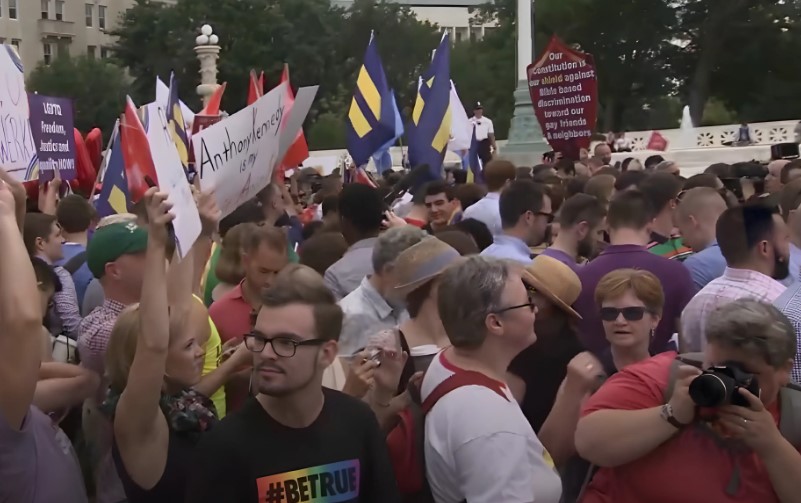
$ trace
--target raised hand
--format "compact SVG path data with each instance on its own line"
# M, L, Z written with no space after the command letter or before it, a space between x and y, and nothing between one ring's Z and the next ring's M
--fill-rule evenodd
M147 211L149 226L149 238L165 245L169 238L168 225L176 218L170 212L173 204L167 201L168 194L158 191L158 187L151 187L144 194L146 213Z
M195 195L195 199L202 225L202 234L205 236L212 236L217 230L222 213L218 206L213 192L205 192L193 191Z

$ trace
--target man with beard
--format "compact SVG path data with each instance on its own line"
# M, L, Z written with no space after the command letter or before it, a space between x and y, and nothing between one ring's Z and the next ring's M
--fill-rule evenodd
M560 208L558 219L559 231L552 245L545 249L541 254L554 258L567 265L575 271L580 260L591 259L598 253L598 243L603 241L603 233L605 229L605 222L606 210L598 199L587 194L576 194L565 201Z
M372 411L361 401L322 386L323 372L337 357L337 342L342 326L343 314L334 296L317 273L305 266L284 270L263 294L254 327L244 336L244 343L253 354L253 387L257 395L248 399L241 410L228 416L204 436L196 451L186 501L198 503L238 502L242 503L320 501L400 503L400 499L383 434Z
M720 215L716 225L716 234L721 253L726 260L727 266L722 276L711 281L693 297L684 310L681 320L681 332L684 344L683 350L692 352L703 351L706 345L706 326L711 313L720 307L738 299L749 298L769 303L774 302L787 287L778 282L789 275L789 233L786 225L775 209L759 205L746 205L728 209Z
M528 266L532 259L530 247L536 247L543 243L546 233L547 227L554 219L550 198L545 192L543 186L528 180L514 180L501 194L499 204L499 211L504 234L496 236L494 243L482 251L481 255L491 257L516 261Z
M269 288L276 275L289 263L287 238L283 230L271 225L259 225L248 235L242 247L242 264L245 276L241 283L213 303L209 310L209 314L217 328L224 344L232 340L241 340L242 336L251 331L253 324L253 312L257 313L261 306L261 298L264 291ZM227 411L239 410L247 395L248 375L244 374L229 382L226 387Z

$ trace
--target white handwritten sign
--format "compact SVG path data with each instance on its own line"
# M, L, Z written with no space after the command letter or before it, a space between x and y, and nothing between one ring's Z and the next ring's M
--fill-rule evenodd
M9 45L3 45L0 51L0 166L17 179L24 180L30 179L33 174L37 164L37 154L36 145L32 135L29 120L29 110L28 99L25 87L22 63L14 48Z
M201 232L201 224L198 211L178 153L168 128L166 117L162 108L156 107L155 114L152 107L148 106L149 117L147 135L148 141L158 180L160 190L168 194L168 199L173 205L172 212L176 215L173 224L179 257L183 258L189 251Z
M224 216L229 214L240 205L253 197L270 183L273 170L278 161L279 145L282 121L286 120L284 111L285 105L286 84L281 84L255 102L229 117L193 135L192 146L194 153L195 169L200 178L201 190L214 190L219 208Z

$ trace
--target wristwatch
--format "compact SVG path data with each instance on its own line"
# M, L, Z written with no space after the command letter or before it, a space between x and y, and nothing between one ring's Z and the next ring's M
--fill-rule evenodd
M662 418L670 424L678 429L684 428L687 424L682 423L676 419L672 406L669 403L662 405L660 414Z

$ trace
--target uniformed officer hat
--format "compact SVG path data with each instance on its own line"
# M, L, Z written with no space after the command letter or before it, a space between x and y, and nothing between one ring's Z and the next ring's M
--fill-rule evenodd
M481 102L476 102L474 107L472 108L475 110L483 109Z

